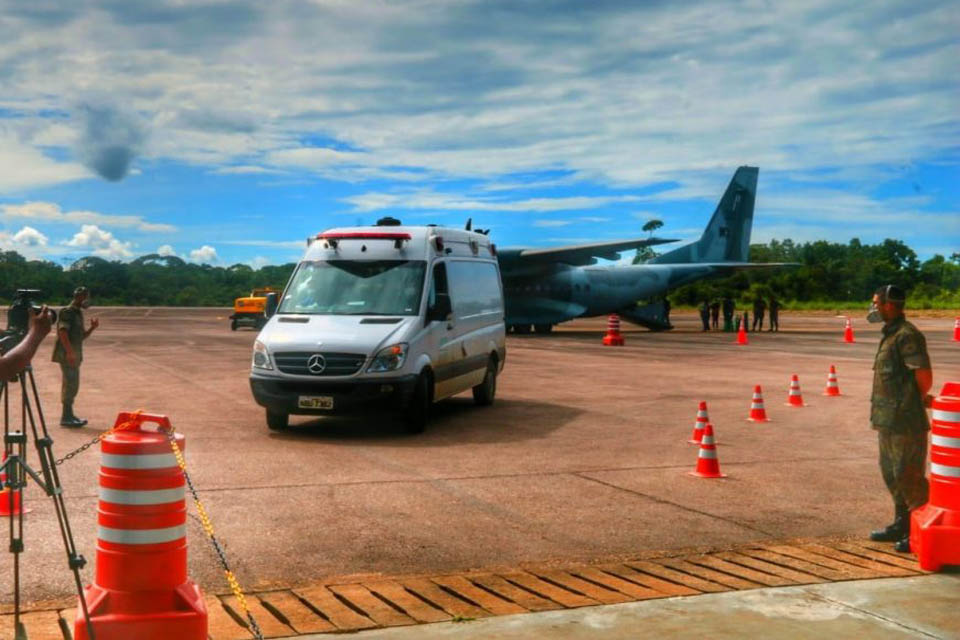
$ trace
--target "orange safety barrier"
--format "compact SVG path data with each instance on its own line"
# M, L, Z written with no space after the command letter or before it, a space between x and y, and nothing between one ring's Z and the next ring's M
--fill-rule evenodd
M838 396L842 395L839 388L837 374L835 365L830 365L826 386L823 395L828 396Z
M792 376L786 404L788 406L797 408L806 406L803 400L798 377L795 373Z
M844 342L849 343L855 343L855 339L851 319L847 317L844 333Z
M753 393L750 411L747 420L751 422L768 422L770 421L766 414L762 393L761 385L756 385Z
M921 568L928 571L937 571L944 565L960 565L960 383L952 382L945 385L932 404L932 416L930 450L930 487L928 503L911 514L910 533L911 550L916 553Z
M742 317L741 321L737 336L736 344L741 345L748 345L749 341L747 336L746 325L746 321Z
M84 590L97 640L205 640L207 636L207 612L201 590L187 577L185 478L171 447L169 437L172 427L167 417L134 413L120 413L114 431L102 439L99 481L98 526L95 582ZM88 640L82 609L78 609L74 635L77 640ZM184 436L175 433L174 437L181 451L185 446ZM144 430L144 422L157 424L157 430Z
M698 444L701 442L705 425L709 422L709 419L706 401L700 401L695 423L691 437L687 442L694 444Z

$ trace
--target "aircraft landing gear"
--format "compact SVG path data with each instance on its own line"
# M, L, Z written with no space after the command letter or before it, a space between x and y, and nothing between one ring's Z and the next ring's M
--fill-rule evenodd
M534 331L538 334L548 334L552 332L553 328L553 324L534 324Z
M530 333L532 328L530 324L516 324L512 325L513 333L521 335L525 335Z

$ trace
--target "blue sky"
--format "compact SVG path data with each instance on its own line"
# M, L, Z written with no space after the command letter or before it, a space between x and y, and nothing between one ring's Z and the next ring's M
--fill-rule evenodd
M567 244L643 236L640 227L651 217L665 221L659 235L687 240L698 236L737 165L752 164L761 170L752 240L904 240L924 258L960 250L960 13L953 2L734 2L677 3L552 0L255 1L0 1L0 248L67 265L85 254L126 261L155 251L209 264L278 264L298 258L306 236L333 226L367 224L386 214L411 222L461 226L469 216L502 246Z

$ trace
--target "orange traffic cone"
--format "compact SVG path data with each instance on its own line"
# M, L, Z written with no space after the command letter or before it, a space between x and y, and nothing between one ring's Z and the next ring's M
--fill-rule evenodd
M30 509L23 509L21 503L22 491L14 491L8 487L4 486L7 476L6 472L0 472L0 487L3 487L0 491L0 517L10 517L20 515L21 513L28 513ZM6 462L7 456L4 452L2 461Z
M849 343L855 343L854 333L852 327L851 319L847 317L844 333L844 342Z
M702 439L704 427L709 421L706 401L700 401L695 423L691 437L687 442L694 444L699 444Z
M960 317L957 317L955 323L954 331L953 336L953 341L960 342Z
M803 401L798 376L794 373L792 376L786 405L792 407L803 407L807 405Z
M714 436L713 428L711 424L707 423L704 428L704 431L700 446L696 468L693 472L687 472L691 475L706 478L722 478L727 476L720 472L719 464Z
M608 319L608 329L606 334L603 339L603 346L622 346L625 344L624 339L620 331L620 319L618 314L611 314Z
M751 422L768 422L770 421L766 415L764 403L762 396L762 392L761 385L756 385L753 394L749 416L747 420Z
M828 396L840 396L841 394L838 383L838 379L835 366L834 365L830 365L827 382L823 395Z
M746 329L746 324L745 319L741 319L740 327L738 331L736 344L741 345L745 345L749 344Z

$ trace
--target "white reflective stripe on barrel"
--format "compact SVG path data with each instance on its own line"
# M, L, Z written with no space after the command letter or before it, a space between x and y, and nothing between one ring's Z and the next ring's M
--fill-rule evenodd
M99 499L109 503L129 505L152 505L170 503L185 500L184 486L175 488L159 490L134 491L113 489L99 486Z
M937 475L958 478L960 478L960 467L956 466L949 466L931 462L931 473Z
M944 422L960 423L960 412L955 412L936 409L932 409L932 419Z
M173 453L157 454L127 455L117 454L101 453L101 463L103 467L118 469L136 470L155 469L178 467L178 463Z
M701 448L699 454L698 458L711 459L716 459L717 455L716 450L712 449L705 449Z
M186 525L179 525L173 527L157 529L133 530L116 529L98 526L98 539L117 544L156 544L174 541L186 537Z
M960 438L949 437L936 434L932 434L931 439L931 445L960 449Z

